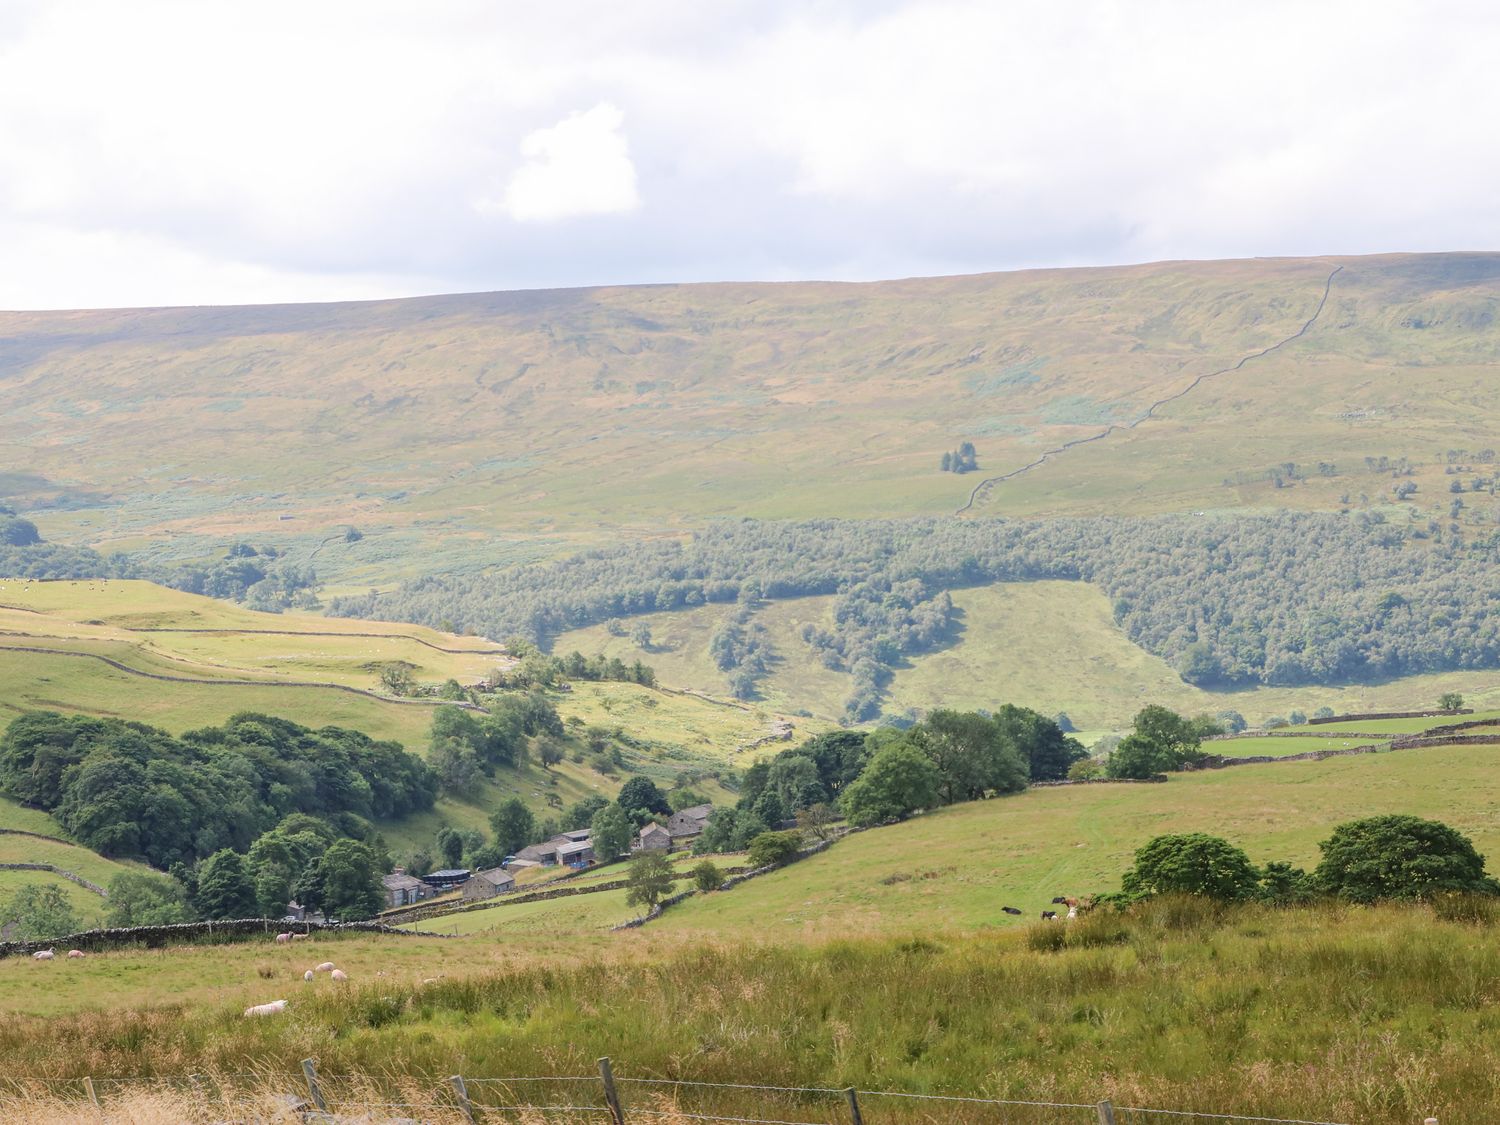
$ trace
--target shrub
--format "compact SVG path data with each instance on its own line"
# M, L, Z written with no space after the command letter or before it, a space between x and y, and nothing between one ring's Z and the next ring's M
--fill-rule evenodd
M1070 767L1067 775L1069 780L1082 781L1093 780L1104 776L1105 771L1103 763L1096 759L1086 758L1073 763Z
M710 861L704 860L695 866L691 872L694 883L698 890L704 892L711 892L720 888L724 881L724 876L720 869Z
M750 842L749 853L749 861L752 868L784 864L791 860L801 848L801 834L795 831L763 832Z
M1122 887L1127 895L1142 896L1169 893L1199 895L1229 901L1255 897L1259 888L1259 874L1244 852L1223 839L1201 833L1161 835L1150 841L1136 852L1134 867L1123 876Z
M1120 944L1129 940L1130 932L1122 915L1112 910L1095 910L1084 914L1066 923L1065 928L1067 946L1077 948L1089 948Z
M1313 877L1320 890L1357 902L1367 903L1385 899L1425 899L1446 892L1492 895L1500 892L1500 886L1484 872L1484 860L1468 838L1446 824L1405 815L1384 815L1353 821L1336 827L1330 839L1320 845L1323 857Z

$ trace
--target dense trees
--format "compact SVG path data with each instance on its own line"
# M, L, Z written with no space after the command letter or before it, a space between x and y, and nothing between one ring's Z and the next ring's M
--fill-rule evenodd
M108 885L109 896L105 919L108 926L118 927L174 924L193 920L193 912L182 885L174 879L144 872L124 872L115 876Z
M654 815L670 815L671 809L666 797L650 778L635 776L626 781L617 798L619 806L637 827L645 826Z
M655 540L493 574L424 578L391 593L335 601L336 613L452 624L496 636L520 633L541 639L578 626L655 611L735 600L752 581L765 599L817 594L836 595L831 621L806 627L804 638L827 663L852 673L851 718L870 718L878 709L882 686L898 656L941 644L953 633L948 590L992 582L1055 578L1092 581L1110 598L1118 623L1135 643L1171 662L1196 683L1219 686L1261 683L1290 685L1500 665L1500 621L1486 609L1500 596L1500 545L1408 541L1408 530L1365 515L1284 513L1240 519L1181 517L1029 521L932 519L883 521L725 522L700 531L688 543Z
M226 848L208 857L200 866L194 898L197 907L204 917L214 919L232 919L258 917L260 912L253 880L242 855Z
M596 858L601 862L608 862L627 852L631 845L632 826L628 817L619 804L609 803L595 813L589 824L591 829L591 844Z
M25 803L51 811L76 840L104 854L142 859L159 868L195 861L227 848L242 852L289 813L354 814L357 819L391 819L432 806L437 784L431 768L395 743L374 741L361 733L328 726L316 732L283 719L252 713L236 714L221 726L188 732L180 737L137 723L33 711L14 719L0 740L0 790Z

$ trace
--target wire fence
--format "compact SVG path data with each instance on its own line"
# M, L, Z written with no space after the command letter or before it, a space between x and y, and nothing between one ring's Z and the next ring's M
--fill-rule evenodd
M1346 1125L1329 1121L1115 1105L1110 1100L1062 1102L821 1087L796 1087L616 1076L609 1059L601 1059L597 1074L513 1077L339 1075L320 1073L310 1058L299 1076L269 1071L127 1078L58 1080L15 1078L0 1079L0 1120L20 1108L23 1121L26 1107L69 1105L102 1122L138 1120L140 1105L150 1103L161 1116L149 1119L189 1122L414 1122L449 1125L509 1122L518 1125L684 1125L706 1122L752 1125L1195 1125Z

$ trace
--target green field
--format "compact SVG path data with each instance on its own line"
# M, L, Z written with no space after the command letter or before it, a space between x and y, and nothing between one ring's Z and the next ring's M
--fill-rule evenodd
M1185 683L1167 663L1133 644L1114 622L1108 600L1096 587L1078 582L1038 581L956 590L952 599L960 611L960 630L950 647L909 657L894 673L885 709L888 714L939 707L992 708L1009 701L1051 714L1066 712L1077 727L1093 730L1121 730L1141 706L1156 702L1190 714L1237 710L1253 723L1328 706L1341 713L1430 708L1444 691L1458 690L1471 705L1500 705L1500 679L1494 672L1461 672L1412 676L1375 684L1207 691ZM724 695L727 688L709 653L709 638L730 607L708 606L636 617L652 630L649 654L627 637L614 637L604 625L564 633L554 644L556 651L576 649L652 663L666 683ZM825 669L798 633L802 623L827 624L832 598L810 597L769 603L755 615L768 632L776 659L761 687L765 705L789 712L805 710L829 720L840 715L852 683L847 673ZM1395 725L1354 723L1358 730L1418 730L1441 720L1394 720Z
M1256 864L1282 859L1311 868L1332 826L1359 816L1400 812L1441 820L1465 831L1500 868L1500 748L1446 747L1304 762L1260 764L1172 776L1166 784L1109 784L1033 789L1019 795L950 807L897 826L854 834L825 853L722 894L694 898L668 912L654 928L706 936L731 934L785 940L842 935L907 933L915 924L940 930L977 929L1017 924L999 910L1010 904L1033 918L1055 897L1116 890L1136 848L1160 833L1202 831L1222 836L1244 848Z

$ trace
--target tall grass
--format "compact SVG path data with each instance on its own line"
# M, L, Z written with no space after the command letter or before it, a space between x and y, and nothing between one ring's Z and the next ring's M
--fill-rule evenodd
M1500 1100L1500 931L1417 907L1268 909L1163 901L1122 916L1100 912L1050 928L1062 941L1016 933L843 940L793 947L750 942L680 945L641 960L641 952L449 977L421 986L374 983L297 999L281 1019L244 1020L236 1009L170 1007L0 1021L0 1046L11 1074L56 1079L253 1071L296 1076L301 1058L316 1057L322 1070L394 1083L461 1073L470 1078L594 1075L597 1057L610 1055L620 1075L793 1087L838 1087L1077 1102L1109 1098L1120 1105L1376 1123L1440 1118L1446 1125L1490 1121ZM721 1112L767 1108L748 1091L719 1103ZM930 1120L911 1107L883 1106L881 1121Z

